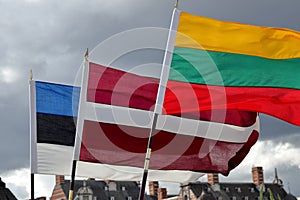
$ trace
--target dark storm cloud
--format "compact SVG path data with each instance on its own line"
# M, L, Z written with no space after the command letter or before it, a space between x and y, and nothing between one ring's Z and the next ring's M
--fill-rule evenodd
M250 1L240 0L233 0L221 1L217 0L203 1L191 0L190 2L184 1L180 3L181 7L180 8L189 12L192 12L196 14L223 20L229 21L233 21L258 25L265 26L283 27L295 29L300 30L300 25L298 20L299 16L299 10L300 2L296 0L287 0L289 1L275 0L270 1L268 0L254 0Z
M142 18L135 17L148 12L148 18L153 20L148 20L146 25L151 26L167 24L168 19L156 22L155 17L151 19L153 2L142 3L138 1L116 1L116 5L108 1L62 1L17 1L1 1L0 12L1 13L0 22L1 29L0 34L0 78L7 77L7 74L1 75L2 71L9 69L11 74L11 81L0 80L1 86L0 90L1 126L1 144L0 146L1 170L13 169L21 167L29 167L29 137L28 88L29 70L33 68L34 78L38 79L73 84L76 73L82 61L84 51L87 47L92 48L100 42L111 35L130 28L139 27L145 25Z
M261 114L261 130L260 139L263 140L267 140L274 139L290 142L298 142L298 140L289 139L291 136L291 138L299 136L300 132L300 128L296 126L270 116ZM298 145L300 146L299 142Z

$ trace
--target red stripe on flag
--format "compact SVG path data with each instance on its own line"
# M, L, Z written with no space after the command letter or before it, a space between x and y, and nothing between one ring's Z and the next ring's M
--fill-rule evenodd
M150 169L179 170L189 170L205 172L216 171L226 174L234 167L240 163L243 157L238 154L246 155L251 147L256 141L258 137L258 133L253 131L247 142L243 144L239 143L231 143L178 134L174 134L166 131L158 131L153 137L151 161L150 162ZM149 130L144 128L132 127L89 121L85 121L84 126L80 156L81 161L128 166L143 167L147 145Z
M164 101L164 109L165 114L176 115L188 115L191 113L195 113L202 112L206 110L224 109L233 110L245 110L249 111L260 112L271 115L296 125L300 125L300 119L298 116L298 112L300 109L300 102L296 99L300 99L300 90L281 88L233 87L210 86L193 84L173 81L168 81L167 89Z
M107 67L92 63L90 63L88 84L87 99L90 102L100 103L127 107L140 109L147 110L153 110L154 108L158 88L159 80L154 78L147 77L141 76L123 71Z
M102 66L94 63L90 63L89 77L87 97L88 101L92 102L135 108L146 110L153 110L155 103L158 87L159 79L140 76L127 72ZM181 112L177 110L175 113L167 113L179 116L194 119L199 119L207 121L211 121L236 125L239 126L250 126L256 121L256 113L232 110L213 110L215 111L205 110L200 112L197 110L193 112ZM176 94L173 95L179 96L182 95L189 97L190 93ZM171 94L174 88L167 88L167 94ZM175 105L181 104L185 104L185 101L181 102L176 102ZM189 102L187 104L193 103L198 105L198 102ZM169 112L169 107L167 104L167 112ZM172 100L176 101L178 98L173 98Z

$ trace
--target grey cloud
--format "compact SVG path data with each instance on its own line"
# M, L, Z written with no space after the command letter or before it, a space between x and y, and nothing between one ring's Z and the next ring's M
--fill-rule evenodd
M276 0L271 1L265 0L263 1L259 0L247 1L233 0L221 1L215 0L200 2L196 0L192 0L187 3L181 2L179 7L183 10L196 14L223 20L240 22L264 26L269 26L290 28L300 30L300 26L298 21L299 11L300 2L296 0L290 0L286 1Z
M288 141L292 141L287 139L290 137L299 137L300 132L300 128L296 126L270 116L261 114L261 126L260 139L263 140L275 140L273 139ZM293 141L291 142L295 142L297 141Z

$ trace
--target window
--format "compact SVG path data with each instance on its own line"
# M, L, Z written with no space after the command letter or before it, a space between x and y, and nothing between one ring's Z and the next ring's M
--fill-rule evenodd
M125 186L122 186L121 190L122 188L122 191L124 191L126 190Z
M251 188L251 192L254 193L254 188Z
M241 193L241 188L238 187L237 190L238 193Z
M82 198L84 200L89 200L90 195L83 195Z
M110 200L114 200L116 199L112 196L111 195Z
M132 200L132 197L130 196L129 195L128 200Z
M232 200L236 200L236 197L234 196L233 195Z
M226 186L225 190L228 194L229 192L229 188L227 187Z
M249 200L248 196L245 196L244 200L245 198L245 200Z
M111 182L108 183L108 190L111 191L117 191L117 186L116 182L111 181Z

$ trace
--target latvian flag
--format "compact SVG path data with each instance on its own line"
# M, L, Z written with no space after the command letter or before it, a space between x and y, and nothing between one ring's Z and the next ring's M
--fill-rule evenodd
M142 70L143 74L134 71L126 71L119 68L103 66L89 61L85 67L79 111L75 149L75 160L96 163L101 165L105 164L117 168L126 166L129 171L141 173L141 169L143 169L149 134L152 123L159 84L159 77L149 76L146 72L152 68ZM182 177L173 177L170 173L181 173L192 174L196 172L216 172L227 174L242 161L258 138L258 118L257 113L236 111L215 110L202 112L195 118L170 115L159 113L152 144L152 152L150 162L149 180L155 180L153 174L157 169L165 175L164 181L170 181L183 182Z

